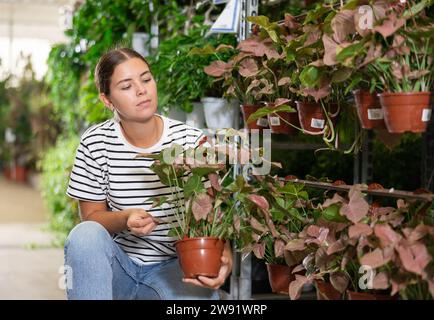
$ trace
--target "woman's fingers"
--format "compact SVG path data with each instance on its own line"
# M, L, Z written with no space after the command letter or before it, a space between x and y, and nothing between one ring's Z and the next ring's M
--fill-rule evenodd
M183 282L188 283L202 287L210 288L213 289L217 289L222 285L223 285L228 275L229 267L228 262L229 264L229 260L227 257L223 256L221 257L222 264L220 268L218 276L216 278L212 278L203 276L199 276L197 279L185 278L184 277Z

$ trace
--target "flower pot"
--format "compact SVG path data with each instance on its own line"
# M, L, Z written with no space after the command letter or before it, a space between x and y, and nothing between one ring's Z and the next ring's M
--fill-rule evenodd
M293 268L286 265L272 264L266 264L267 267L269 282L273 293L289 294L289 285L291 281L295 280L295 276L292 273Z
M348 290L347 289L347 294L348 300L395 300L399 297L397 295L393 296L388 295L384 294L371 293L363 292L356 292Z
M251 114L252 114L262 107L258 105L252 105L244 104L246 105L241 105L241 108L243 116L244 124L245 128L250 129L257 129L261 130L264 129L269 128L268 123L268 119L265 117L260 118L253 122L249 123L247 121Z
M311 132L321 132L324 128L327 122L326 118L324 115L321 105L318 103L301 102L297 102L297 106L299 119L301 127L303 130Z
M341 300L342 298L342 294L333 287L332 284L321 280L315 280L315 284L317 289L317 300Z
M432 96L431 92L414 92L412 93L383 93L379 94L380 102L383 109L386 124L387 128L390 133L403 133L407 131L416 133L425 132L432 113Z
M203 104L199 102L194 102L193 105L193 111L190 113L186 113L186 124L191 126L195 128L201 128L199 129L205 128L205 118Z
M186 238L175 242L175 246L178 256L180 265L186 278L197 278L198 276L217 277L221 266L221 258L223 251L225 241L214 237L198 237L196 238Z
M216 130L219 129L230 128L234 128L237 120L238 120L238 107L232 102L228 102L226 99L209 97L206 97L201 99L204 109L206 123L208 128Z
M379 100L377 94L372 94L367 91L360 90L356 90L353 92L358 115L362 128L367 129L382 129L386 128L383 111Z
M22 166L16 166L12 168L8 167L4 167L3 173L6 179L22 183L26 183L27 181L27 177L28 173L26 168Z
M267 116L269 125L271 129L271 133L278 134L285 134L289 135L297 133L297 129L288 124L289 123L293 124L294 126L298 127L300 126L299 117L297 112L277 112L277 114L270 114ZM270 107L273 108L272 104Z

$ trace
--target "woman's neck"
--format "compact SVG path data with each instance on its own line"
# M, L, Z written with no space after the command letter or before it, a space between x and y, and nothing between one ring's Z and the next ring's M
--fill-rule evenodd
M151 147L157 143L160 139L162 134L164 125L162 119L158 116L155 115L146 122L139 122L127 121L121 120L120 125L122 132L129 143L137 147L143 148L147 148Z

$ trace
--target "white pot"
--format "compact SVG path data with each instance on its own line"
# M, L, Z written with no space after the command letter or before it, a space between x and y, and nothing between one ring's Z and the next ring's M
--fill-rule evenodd
M186 124L191 126L195 128L199 128L200 129L205 128L205 121L204 108L202 103L198 102L194 102L193 105L193 111L190 113L186 113Z
M207 127L214 130L228 128L237 128L237 123L239 119L238 104L234 101L228 102L226 99L210 97L205 97L201 99L203 105L204 111Z

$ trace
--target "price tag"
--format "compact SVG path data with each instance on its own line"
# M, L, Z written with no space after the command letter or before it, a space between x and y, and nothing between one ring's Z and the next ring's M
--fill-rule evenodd
M270 124L273 126L279 126L280 124L280 118L278 117L270 117Z
M423 109L422 116L422 121L424 122L428 122L431 118L432 113L432 109Z
M383 111L382 109L378 108L371 108L373 109L368 109L368 119L371 120L380 120L384 118Z
M259 118L256 123L259 126L263 127L267 127L268 125L268 120L265 118Z
M324 119L320 119L312 118L311 121L311 126L312 128L323 129L325 124L325 120Z

